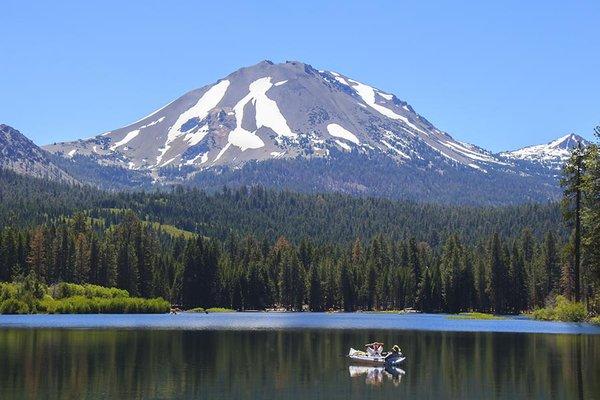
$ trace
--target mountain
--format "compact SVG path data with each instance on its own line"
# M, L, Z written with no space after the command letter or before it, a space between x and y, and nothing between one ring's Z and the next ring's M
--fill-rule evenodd
M10 169L18 173L27 175L70 183L74 183L75 180L51 161L48 153L41 149L25 136L15 129L5 124L0 124L0 168Z
M110 187L143 187L181 182L210 189L226 185L243 185L254 184L305 191L336 191L353 194L471 204L499 204L546 200L558 196L555 176L534 168L524 168L513 158L494 154L476 146L456 140L429 122L408 104L394 95L333 71L318 70L307 64L294 61L280 64L265 61L234 72L214 83L192 91L133 123L88 139L48 145L43 148L54 154L55 162L78 179Z
M86 140L46 146L47 150L70 158L77 154L92 156L102 163L125 166L131 169L152 171L169 166L191 166L202 169L225 165L237 167L248 161L287 158L328 156L332 149L349 152L353 150L364 153L379 152L401 163L414 159L442 157L446 160L479 169L484 165L500 163L493 155L475 146L459 142L436 128L407 104L390 94L334 72L316 70L309 65L298 62L280 64L264 61L251 67L243 68L212 84L187 93L164 107L129 125Z
M569 157L573 149L577 147L580 142L583 147L589 145L589 141L578 135L571 133L545 144L536 145L524 147L513 151L502 152L499 156L514 160L524 160L539 164L547 168L554 170L560 170Z

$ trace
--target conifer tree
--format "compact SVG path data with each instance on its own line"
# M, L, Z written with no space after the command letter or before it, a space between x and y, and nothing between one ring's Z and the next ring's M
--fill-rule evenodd
M309 307L311 311L322 311L323 309L322 289L321 278L319 269L317 265L313 265L310 275L309 301Z
M498 233L495 232L489 242L487 254L488 272L489 270L488 291L492 308L495 313L503 314L507 311L507 291L508 274L506 266L503 259L503 253L500 239Z
M580 284L581 280L580 276L581 256L581 225L582 203L582 178L584 174L584 161L585 151L579 142L578 145L573 151L569 159L563 167L563 177L560 184L564 187L563 206L563 214L566 220L572 225L574 238L573 245L573 272L575 301L579 301L581 297L581 293Z
M86 283L90 281L90 246L87 237L82 231L75 236L74 247L74 271L73 282L78 283Z

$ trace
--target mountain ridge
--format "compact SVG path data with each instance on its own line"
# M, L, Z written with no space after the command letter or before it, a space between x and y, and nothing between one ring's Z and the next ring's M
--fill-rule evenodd
M147 188L175 184L188 184L208 189L226 185L260 185L304 191L337 191L360 195L465 203L497 204L552 200L560 195L556 174L569 150L555 140L546 146L536 145L509 152L494 153L472 144L460 141L436 127L397 96L334 71L319 70L306 63L293 61L277 64L266 60L252 66L241 68L210 84L190 91L133 123L87 139L44 145L52 161L69 174L82 181L110 188ZM549 152L547 157L529 157L545 150ZM551 151L560 152L560 157L550 159Z
M569 158L572 150L580 144L584 147L591 143L581 136L573 133L570 133L544 144L526 146L518 149L499 153L500 156L517 160L525 160L535 162L554 170L560 170L565 161Z
M45 178L70 183L76 183L76 180L52 162L48 154L27 137L17 130L5 124L0 124L0 168L4 168L9 169L21 174L28 175L40 178Z

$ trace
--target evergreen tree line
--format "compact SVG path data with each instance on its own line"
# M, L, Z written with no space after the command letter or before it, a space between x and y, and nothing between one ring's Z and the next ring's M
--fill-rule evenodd
M564 243L555 233L549 232L540 241L528 228L515 238L506 238L494 232L475 244L465 243L458 233L452 234L438 247L414 238L392 240L380 233L368 240L357 239L351 244L324 243L303 239L296 245L282 236L275 240L231 234L224 241L197 235L175 237L155 229L129 211L118 224L105 226L103 222L82 213L30 228L5 227L0 233L0 280L7 281L33 271L48 284L60 282L89 283L125 289L133 296L162 297L187 308L223 306L242 310L280 307L290 310L383 310L413 308L425 311L459 312L472 310L501 313L515 313L543 306L548 298L560 293L572 294L574 290L571 276L569 243Z
M476 207L396 201L378 198L358 198L340 194L303 194L265 189L260 187L223 188L215 193L180 187L154 192L107 192L85 186L73 186L17 175L13 172L0 169L0 226L34 226L51 222L58 218L84 210L92 217L105 220L107 225L120 223L126 210L132 210L144 220L167 224L208 237L224 240L234 231L242 236L251 235L274 242L281 235L297 245L304 236L318 242L344 244L352 243L356 237L370 238L383 231L390 240L400 240L413 236L427 242L434 247L440 246L450 234L457 233L466 243L473 244L496 231L505 238L512 238L527 227L540 239L548 230L555 230L560 237L566 238L567 232L563 227L559 203L529 204L498 207Z

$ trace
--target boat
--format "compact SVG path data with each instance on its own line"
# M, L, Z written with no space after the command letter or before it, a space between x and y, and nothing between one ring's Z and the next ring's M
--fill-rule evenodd
M394 346L393 351L385 352L381 351L383 345L382 343L366 344L367 352L350 348L348 356L352 361L363 364L372 365L385 365L394 366L399 364L405 360L405 359L398 346ZM373 350L378 348L380 351Z

